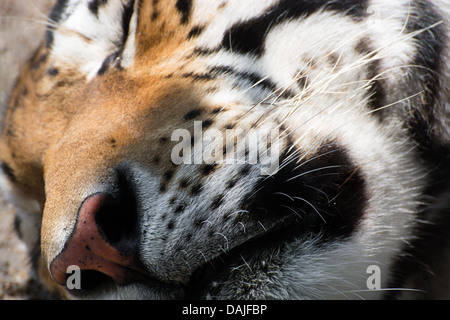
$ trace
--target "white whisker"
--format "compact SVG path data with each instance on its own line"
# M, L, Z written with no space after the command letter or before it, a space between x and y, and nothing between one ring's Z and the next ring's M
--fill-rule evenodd
M315 211L325 224L327 223L326 221L316 208L314 205L305 199L297 196L292 197L299 200L300 200L306 203Z
M288 182L306 175L319 171L331 169L340 168L343 166L339 165L333 165L331 166L319 167L319 168L308 170L310 171L302 172L302 173L288 179L285 181Z

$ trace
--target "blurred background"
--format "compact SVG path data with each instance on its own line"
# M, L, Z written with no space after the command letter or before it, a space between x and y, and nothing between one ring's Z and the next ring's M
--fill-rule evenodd
M0 121L3 114L5 102L19 72L21 66L30 56L43 39L49 13L56 0L0 0ZM31 270L29 261L24 245L19 239L14 229L14 208L5 202L0 192L0 299L44 299L48 297L43 289L36 280L35 276Z

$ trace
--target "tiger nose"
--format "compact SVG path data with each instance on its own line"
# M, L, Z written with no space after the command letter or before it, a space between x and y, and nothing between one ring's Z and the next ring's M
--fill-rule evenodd
M82 283L82 289L87 287L92 288L92 282L99 284L99 279L105 279L105 275L119 284L125 284L131 281L130 270L136 269L136 240L135 233L136 216L129 204L123 205L117 198L107 194L99 193L86 198L80 207L77 221L74 229L60 254L53 260L50 266L50 271L55 280L62 285L66 285L68 275L67 271L70 266L77 266L82 270L95 271L96 277L92 277L92 272L88 278L91 283Z

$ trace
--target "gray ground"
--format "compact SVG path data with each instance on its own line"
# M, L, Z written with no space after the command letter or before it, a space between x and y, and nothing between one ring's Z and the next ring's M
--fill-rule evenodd
M21 65L29 56L42 39L48 13L55 0L0 0L0 106L3 106L9 91L17 75ZM5 202L0 192L0 299L41 299L46 297L34 279L28 260L26 249L15 233L13 226L14 216L14 208Z

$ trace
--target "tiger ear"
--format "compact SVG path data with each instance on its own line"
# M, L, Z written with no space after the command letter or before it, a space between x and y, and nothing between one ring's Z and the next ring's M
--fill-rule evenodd
M138 1L130 0L92 0L88 1L70 0L60 0L54 8L50 16L52 24L47 31L46 38L47 47L51 48L51 55L55 60L55 67L64 70L78 71L89 80L99 74L103 74L111 67L127 67L131 63L134 52L134 35L136 30Z

